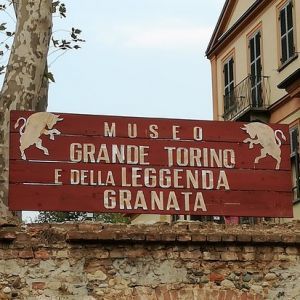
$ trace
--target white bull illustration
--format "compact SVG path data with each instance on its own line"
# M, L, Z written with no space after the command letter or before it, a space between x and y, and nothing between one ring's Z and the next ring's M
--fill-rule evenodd
M32 145L35 144L37 148L43 150L45 155L49 155L48 149L42 145L42 140L40 137L42 134L49 135L51 140L54 140L54 135L58 135L62 132L56 129L53 129L53 127L58 121L62 121L64 119L58 117L60 116L47 112L39 112L33 114L26 119L24 117L20 117L15 124L15 129L19 126L19 122L22 121L25 123L20 127L19 132L21 136L20 139L20 144L19 148L21 153L22 160L26 160L26 156L24 151Z
M257 122L252 123L246 124L241 129L246 131L250 138L246 138L243 142L245 143L249 143L249 149L252 149L254 144L260 144L262 148L260 156L256 157L254 163L257 164L261 158L265 158L268 154L272 157L277 161L276 165L276 169L280 169L281 157L281 141L277 135L279 132L282 139L286 142L286 138L281 130L274 130L269 126L265 124Z

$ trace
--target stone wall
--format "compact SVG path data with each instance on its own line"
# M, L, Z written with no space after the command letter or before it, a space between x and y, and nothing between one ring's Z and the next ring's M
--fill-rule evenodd
M300 299L300 263L299 259L300 239L300 223L285 225L258 225L253 227L196 223L159 224L149 226L135 225L107 225L91 223L67 224L36 224L20 227L0 226L0 299L137 299L145 300L149 299L184 300L198 299L208 300L253 299Z

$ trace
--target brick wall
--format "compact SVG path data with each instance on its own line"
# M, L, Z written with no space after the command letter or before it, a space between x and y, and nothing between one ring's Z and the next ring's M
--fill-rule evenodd
M300 299L300 263L299 259L300 239L300 223L285 225L277 225L241 226L194 223L161 224L144 226L140 225L108 225L89 223L70 224L34 224L22 227L0 226L0 299L98 299L185 300L198 299L208 300L253 299Z

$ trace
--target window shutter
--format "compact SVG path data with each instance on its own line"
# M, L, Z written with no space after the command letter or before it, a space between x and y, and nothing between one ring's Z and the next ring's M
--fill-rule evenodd
M231 60L229 62L229 82L233 81L233 64L234 62L232 57Z
M224 86L226 87L228 83L228 62L224 64L224 70L223 68L224 76Z
M290 133L291 137L291 154L294 155L297 153L298 149L298 130L299 129L296 128L292 129Z
M287 23L286 13L287 7L284 7L280 12L280 31L281 37L285 34L287 29L286 28L286 21Z

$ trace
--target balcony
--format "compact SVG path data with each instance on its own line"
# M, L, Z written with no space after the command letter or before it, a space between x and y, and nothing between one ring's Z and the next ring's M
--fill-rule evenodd
M264 120L268 118L268 110L270 98L270 90L268 78L267 76L248 76L241 82L232 89L228 94L224 95L224 112L223 116L224 120L237 121L251 121L255 119L262 119Z

